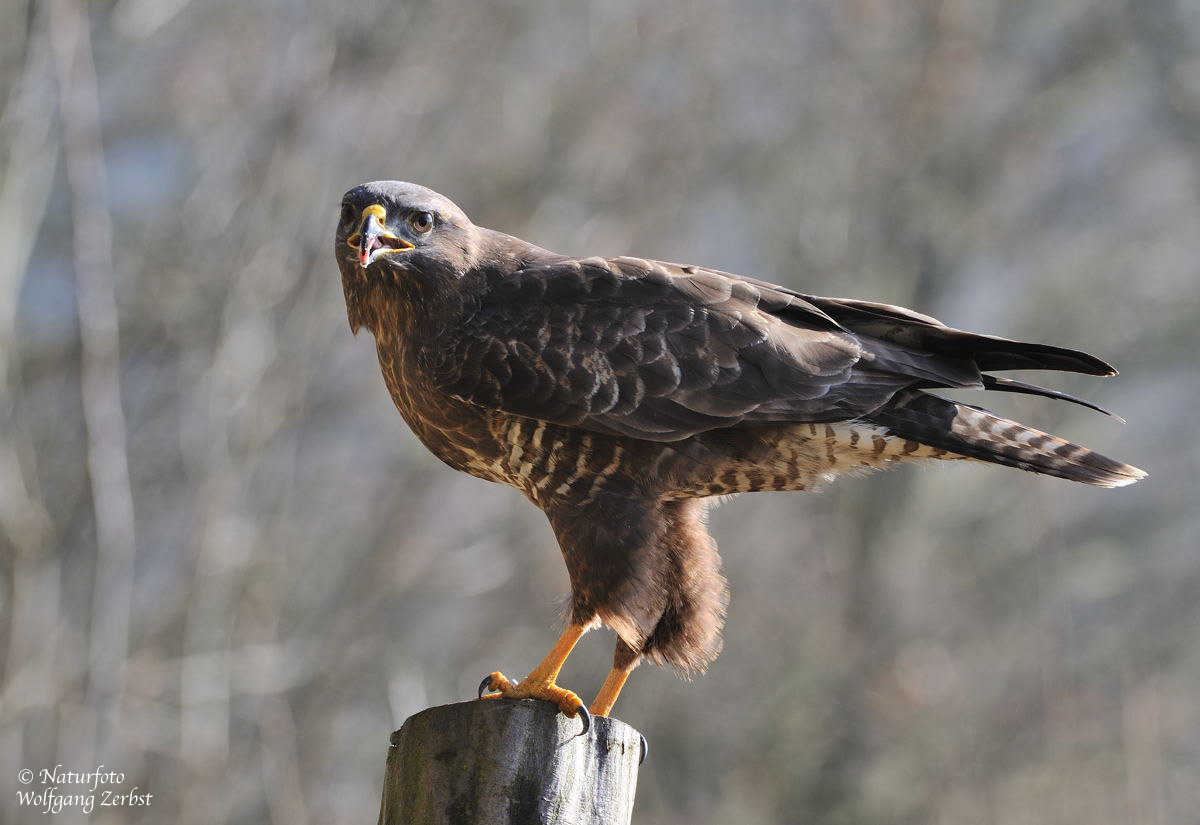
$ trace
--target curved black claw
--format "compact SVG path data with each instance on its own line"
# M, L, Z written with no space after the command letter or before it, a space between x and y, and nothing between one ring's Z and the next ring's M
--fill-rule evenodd
M578 736L584 736L589 732L592 720L590 713L586 706L580 705L576 712L576 714L582 718L582 729Z
M485 692L490 691L490 689L492 678L490 674L484 678L479 685L477 694L477 698L482 698Z
M639 767L646 760L648 753L648 743L644 735L639 733L641 748L641 754L639 760Z

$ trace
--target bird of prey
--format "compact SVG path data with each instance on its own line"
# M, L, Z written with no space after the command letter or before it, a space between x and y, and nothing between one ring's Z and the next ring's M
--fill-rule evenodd
M479 688L481 694L549 700L569 716L608 715L631 670L642 660L700 671L718 654L727 593L715 544L703 521L710 497L757 491L811 490L839 474L916 460L969 458L1103 487L1126 486L1146 476L1141 470L1038 430L929 392L939 388L965 388L1030 394L1094 405L1048 388L990 374L1013 369L1061 370L1108 377L1116 370L1085 352L961 331L911 310L885 304L814 296L759 280L705 268L634 258L568 257L475 224L449 199L417 184L382 180L352 188L342 200L335 245L352 330L372 332L384 380L398 410L423 444L449 467L516 488L547 515L570 573L570 623L544 660L518 683L492 672ZM590 708L555 682L561 667L581 635L602 624L616 631L613 667Z

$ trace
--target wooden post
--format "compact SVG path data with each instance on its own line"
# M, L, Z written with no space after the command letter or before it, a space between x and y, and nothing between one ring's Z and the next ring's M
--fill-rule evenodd
M529 700L486 699L430 708L411 717L391 737L378 825L627 825L631 819L638 768L645 747L642 735L620 720L593 717L590 733L580 736L581 719L565 717L548 703Z

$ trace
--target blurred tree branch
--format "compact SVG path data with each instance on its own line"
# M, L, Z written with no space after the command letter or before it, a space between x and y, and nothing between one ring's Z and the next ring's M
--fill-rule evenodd
M82 354L82 403L87 435L87 459L96 529L97 559L92 596L88 680L89 703L101 725L118 723L124 687L122 662L127 658L136 545L132 491L130 482L120 381L119 323L112 252L112 224L109 212L104 150L100 128L99 95L92 53L90 27L85 5L75 0L50 0L50 38L59 84L59 106L71 207L73 263Z

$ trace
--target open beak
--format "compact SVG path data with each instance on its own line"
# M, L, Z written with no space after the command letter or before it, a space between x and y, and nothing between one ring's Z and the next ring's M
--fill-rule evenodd
M360 231L353 234L346 239L346 244L356 250L360 266L365 268L381 255L413 249L414 245L386 229L386 213L383 207L374 203L363 210L361 227Z

